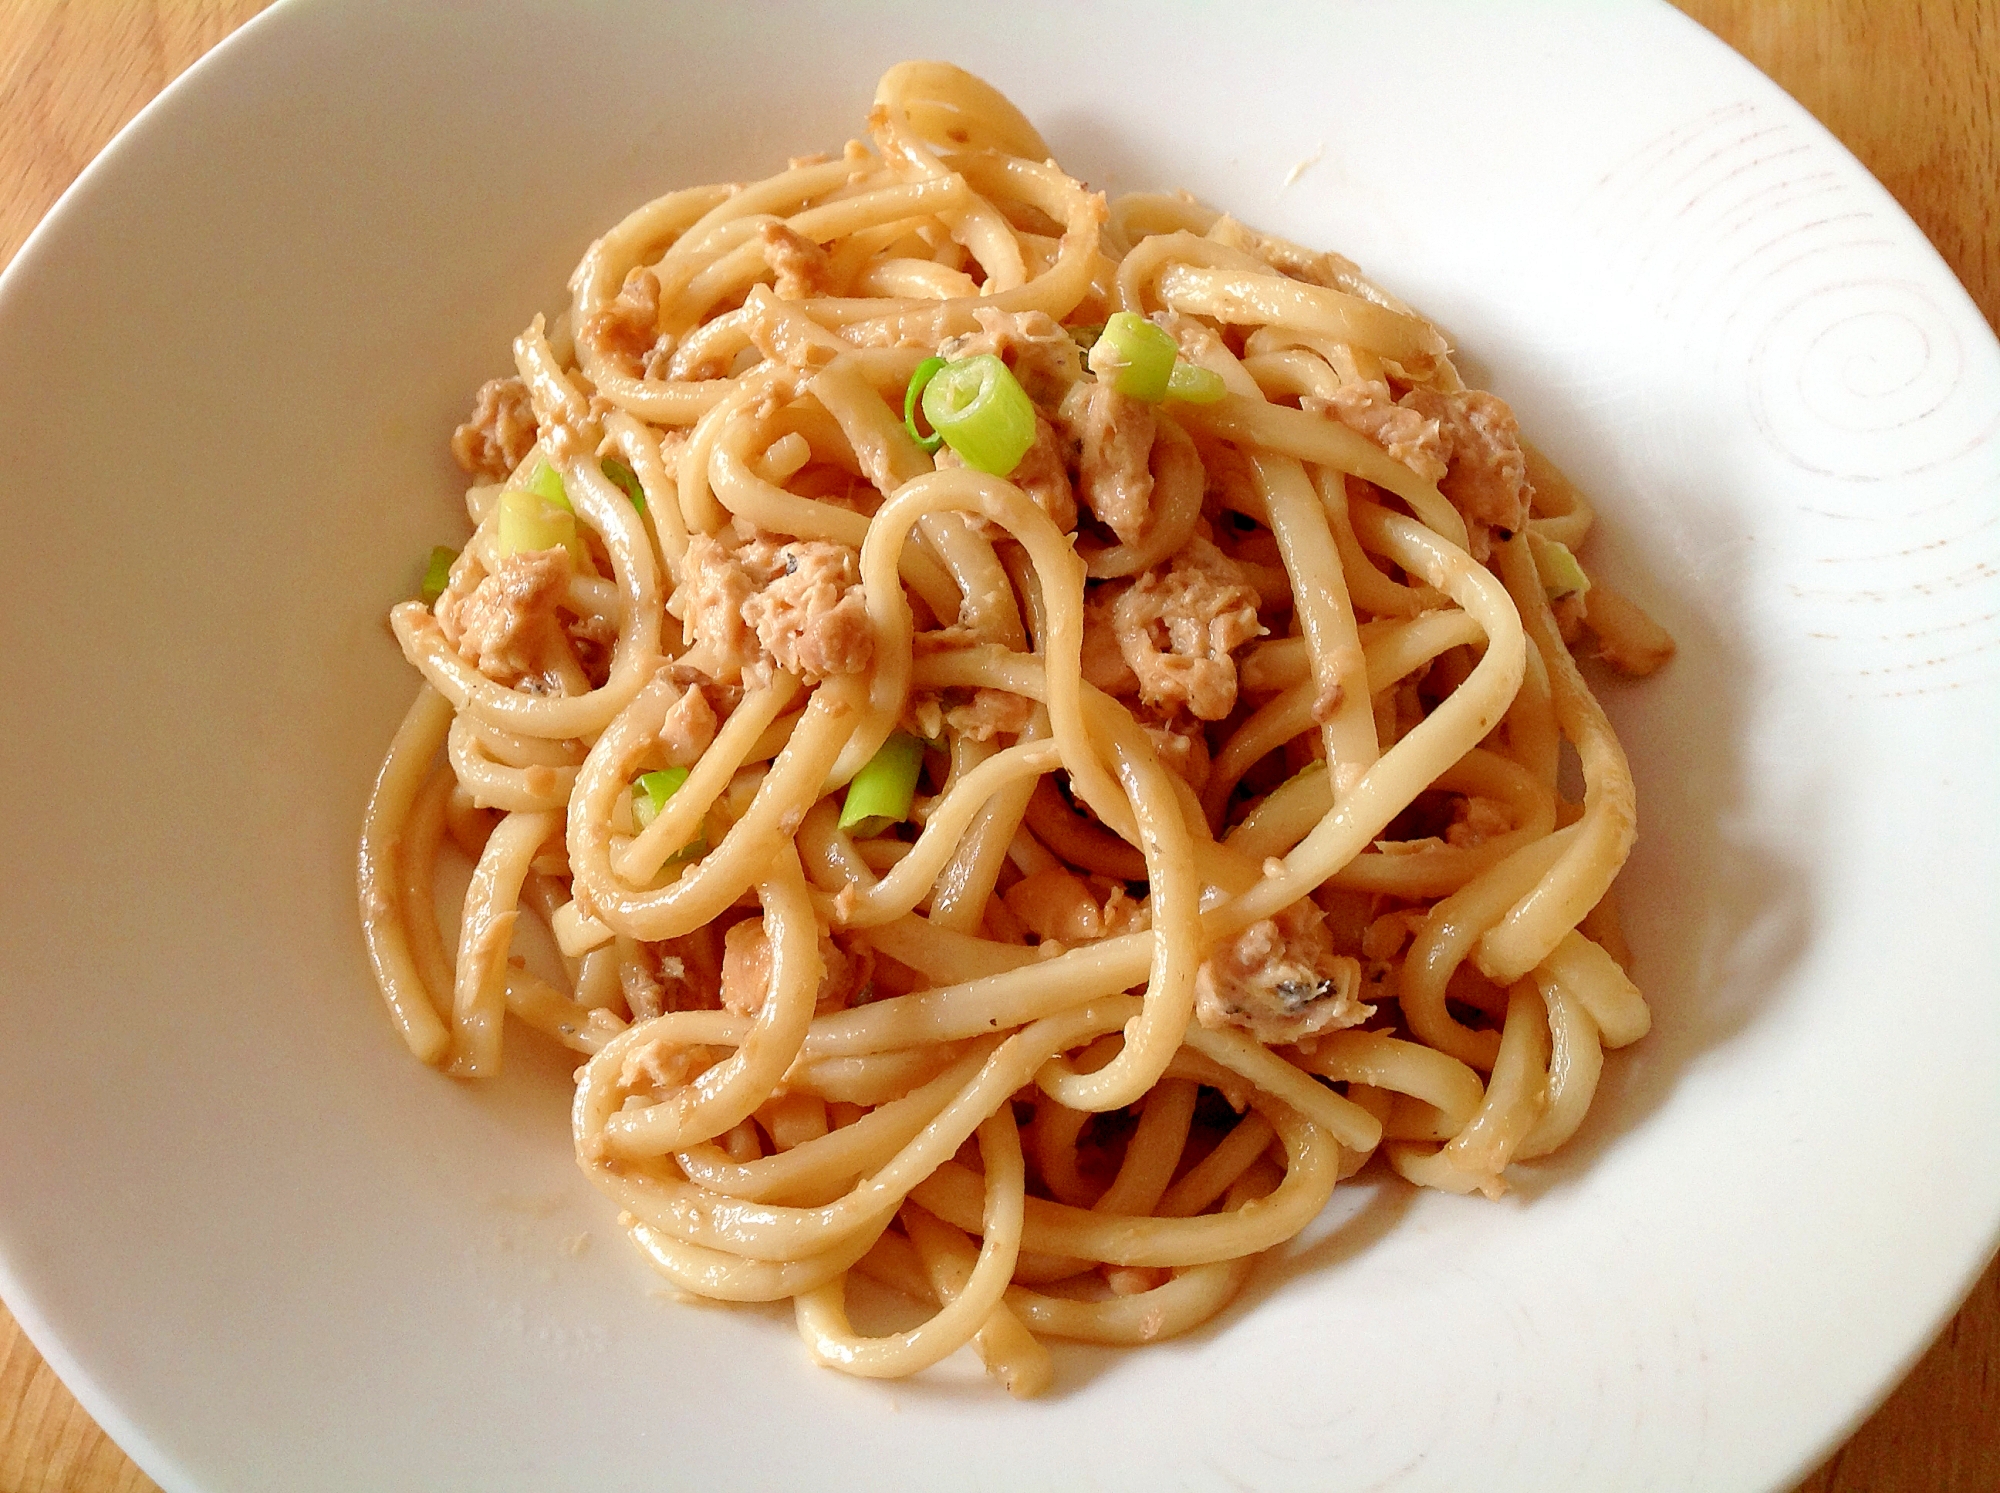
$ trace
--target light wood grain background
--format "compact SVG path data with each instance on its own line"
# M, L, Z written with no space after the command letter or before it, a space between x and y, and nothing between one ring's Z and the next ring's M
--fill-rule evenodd
M1964 281L1990 324L2000 327L2000 0L1680 0L1681 8L1743 53L1815 113L1892 191ZM10 257L62 190L132 114L198 57L262 8L266 0L0 0L0 265ZM2000 1486L2000 1266L1995 1266L1898 1391L1797 1493L1985 1493ZM76 1405L6 1313L0 1308L0 1493L141 1493L154 1487Z

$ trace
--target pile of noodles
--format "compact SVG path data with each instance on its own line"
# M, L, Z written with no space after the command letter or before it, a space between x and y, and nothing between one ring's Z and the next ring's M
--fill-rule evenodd
M1439 331L1340 259L1263 236L1180 195L1105 200L1065 174L1012 104L955 67L904 63L882 79L866 141L755 182L678 190L638 209L592 245L552 326L537 317L457 440L475 529L434 600L396 607L393 630L425 683L381 769L361 845L362 916L383 996L415 1055L467 1079L497 1072L507 1015L584 1055L572 1115L577 1156L648 1260L682 1290L732 1302L790 1299L815 1358L865 1376L912 1374L970 1342L1017 1395L1051 1382L1045 1337L1136 1344L1182 1332L1225 1306L1261 1252L1295 1235L1371 1157L1418 1185L1498 1195L1508 1167L1563 1145L1590 1105L1604 1051L1646 1032L1610 890L1636 832L1631 774L1571 647L1643 674L1672 648L1644 614L1574 562L1591 511L1490 396L1464 390ZM924 358L997 352L1036 404L1037 450L1004 475L923 448L904 391ZM1098 390L1084 346L1116 311L1151 317L1223 397L1131 407ZM847 790L900 734L923 743L908 816L869 837L841 828ZM923 1308L917 1326L864 1336L847 1319L848 1271L891 1285ZM501 517L529 488L561 494L563 545L523 550ZM447 839L476 862L449 944L434 892ZM537 974L515 934L522 916L545 922L562 954ZM646 823L643 783L675 782Z

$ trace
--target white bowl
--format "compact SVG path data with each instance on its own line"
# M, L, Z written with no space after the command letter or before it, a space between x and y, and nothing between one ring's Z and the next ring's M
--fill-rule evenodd
M0 282L0 450L6 457L5 831L18 863L0 920L0 1289L85 1407L168 1489L745 1487L1754 1488L1795 1478L1895 1381L1975 1276L2000 1230L1995 729L2000 709L2000 350L1934 253L1868 176L1774 87L1665 5L923 6L405 5L289 0L172 87L87 173ZM1346 252L1451 327L1475 369L1601 500L1600 561L1678 633L1681 655L1660 678L1608 693L1640 781L1643 831L1625 900L1657 1029L1610 1063L1598 1110L1563 1159L1502 1205L1362 1183L1207 1331L1138 1353L1062 1352L1056 1397L1022 1407L957 1363L906 1385L862 1383L809 1367L785 1313L667 1303L569 1159L563 1056L520 1059L495 1087L461 1086L411 1062L378 1008L355 927L352 856L367 781L414 683L381 623L431 544L460 537L447 434L596 231L665 187L753 174L856 133L880 70L928 54L964 62L1016 98L1071 169L1112 188L1181 184L1252 222Z

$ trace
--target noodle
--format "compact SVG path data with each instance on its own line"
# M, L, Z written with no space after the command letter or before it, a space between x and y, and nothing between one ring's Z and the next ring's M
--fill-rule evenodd
M649 1262L680 1288L724 1301L790 1301L813 1359L867 1377L914 1374L970 1344L1011 1394L1043 1393L1057 1378L1043 1336L1137 1345L1187 1331L1228 1306L1260 1253L1296 1235L1374 1155L1418 1185L1499 1196L1515 1163L1556 1150L1584 1123L1608 1049L1646 1033L1611 890L1636 833L1630 768L1574 656L1590 638L1623 673L1658 668L1672 640L1574 560L1594 512L1493 396L1463 386L1439 330L1339 258L1265 236L1178 195L1105 200L1061 172L1028 121L992 88L948 64L904 63L881 79L866 139L749 185L685 188L639 208L590 247L557 319L535 318L455 439L475 530L429 601L394 608L395 638L425 681L384 762L363 826L359 891L369 957L396 1026L416 1057L466 1079L499 1072L509 1015L583 1055L571 1121L576 1155ZM1022 400L1011 455L990 466L965 436L901 417L906 385L993 363ZM905 1331L855 1327L845 1286L858 1270L929 1313ZM1173 344L1168 397L1141 393L1119 360L1135 329ZM451 947L432 890L447 839L474 862ZM547 924L561 960L532 971L517 936L523 917ZM1559 770L1565 740L1581 762L1582 800L1569 801Z

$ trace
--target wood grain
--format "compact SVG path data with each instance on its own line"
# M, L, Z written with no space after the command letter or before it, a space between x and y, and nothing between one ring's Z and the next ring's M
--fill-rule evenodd
M1728 42L1818 117L1886 186L1940 251L1994 328L2000 329L2000 4L1983 0L1676 0L1678 7Z
M2000 0L1680 0L1682 9L1734 46L1805 104L1883 180L1964 281L1990 324L2000 327ZM264 6L259 0L8 0L0 6L0 183L0 263L7 261L67 184L139 108L198 57ZM1995 1265L1900 1389L1797 1493L1983 1493L2000 1483L2000 1270ZM77 1405L0 1308L0 1493L139 1493L154 1488Z

